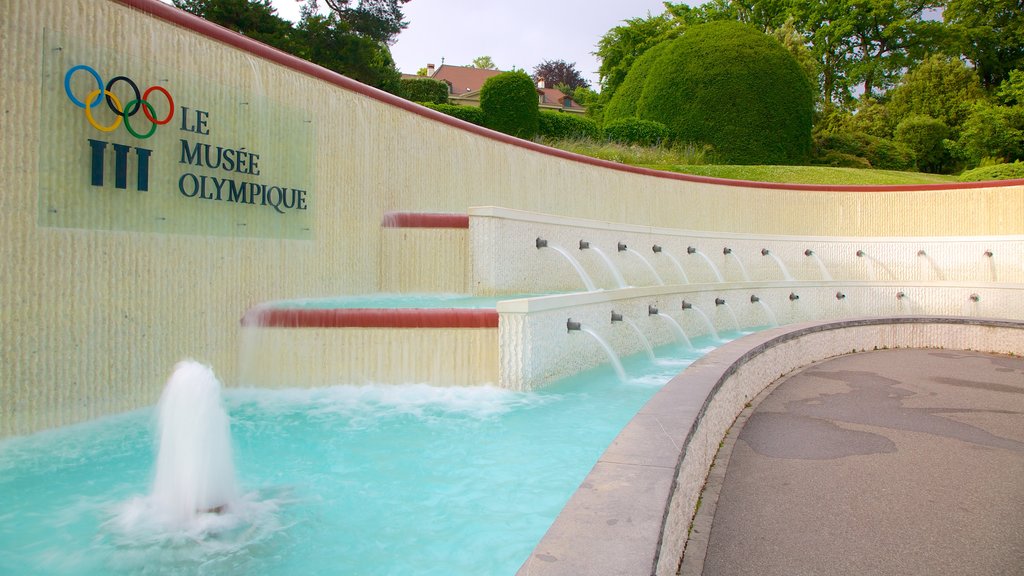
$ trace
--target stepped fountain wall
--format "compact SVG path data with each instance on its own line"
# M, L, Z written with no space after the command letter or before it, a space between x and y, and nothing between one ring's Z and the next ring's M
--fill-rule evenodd
M240 319L254 304L274 300L398 290L447 289L439 274L466 277L457 262L400 273L382 266L384 249L415 240L381 228L382 216L391 211L456 212L487 205L636 226L723 233L828 237L991 236L1024 234L1024 183L856 189L747 184L664 174L575 156L472 126L362 85L180 12L156 0L7 0L0 24L0 56L5 89L0 94L5 128L0 133L0 415L0 436L20 434L153 404L174 363L190 356L212 365L229 386L239 384ZM122 74L144 88L161 84L174 99L176 116L144 142L120 127L110 133L97 129L113 118L90 119L67 95L62 81L75 65L87 65L106 81ZM198 187L201 177L283 187L294 193L286 215L255 200L234 203ZM217 146L259 156L259 175L252 157L232 174L186 166L181 142ZM90 83L88 70L80 69L72 83ZM144 187L141 165L152 167Z

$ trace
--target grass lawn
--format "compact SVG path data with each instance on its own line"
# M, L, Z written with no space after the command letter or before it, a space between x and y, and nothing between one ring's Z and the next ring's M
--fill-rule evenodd
M893 185L936 184L957 182L957 178L953 176L910 172L817 166L729 165L642 165L646 168L703 176L740 180L785 183L833 185Z

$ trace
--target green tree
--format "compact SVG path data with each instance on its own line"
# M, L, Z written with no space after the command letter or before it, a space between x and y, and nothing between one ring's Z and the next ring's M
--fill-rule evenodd
M997 95L998 99L1004 104L1009 106L1018 105L1024 106L1024 69L1020 69L1010 71L1009 75L1000 85Z
M946 124L940 120L916 113L904 119L897 125L895 133L895 141L907 145L914 153L918 169L924 172L935 173L941 173L950 170L952 159L946 145L950 132Z
M1024 69L1024 3L1019 0L948 0L943 13L944 21L949 25L961 54L972 63L983 85L989 90L999 85L1014 69Z
M887 108L893 121L898 123L910 115L924 115L940 120L956 132L970 114L973 104L985 97L976 73L957 59L941 55L933 55L904 76L899 86L892 90Z
M305 11L298 26L301 48L298 55L319 65L371 86L396 94L402 95L401 75L396 66L387 46L373 39L353 33L346 24L334 13L326 15Z
M625 21L623 25L612 28L599 40L595 54L601 61L598 72L603 102L608 102L631 69L634 61L650 48L667 39L678 37L682 29L670 18L664 14L653 16L649 14L644 18L633 18Z
M470 67L481 69L489 69L494 70L498 68L489 55L485 55L475 58L472 62Z
M962 127L959 143L968 161L968 167L973 168L985 160L997 160L1003 162L1010 162L1024 158L1024 106L999 106L986 102L980 102L974 105L970 115Z
M350 0L324 0L325 3L341 22L345 23L347 29L356 35L389 45L393 44L398 34L407 27L401 8L408 0ZM318 7L318 0L307 0L306 9L315 13Z
M299 49L291 23L278 16L270 0L174 0L175 6L207 20L289 53L296 53Z
M492 129L524 139L531 139L538 133L539 111L537 91L532 79L522 70L502 73L487 79L480 90L480 107L483 113L484 125Z
M652 48L637 61L606 109L605 123L630 116L663 123L679 141L710 144L723 161L731 163L776 164L796 164L804 162L810 155L814 90L794 57L776 40L753 27L734 21L718 21L687 28L682 36ZM627 98L636 103L622 102Z

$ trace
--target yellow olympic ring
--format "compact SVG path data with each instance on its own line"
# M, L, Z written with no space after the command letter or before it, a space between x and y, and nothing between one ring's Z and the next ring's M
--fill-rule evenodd
M99 98L100 94L100 90L96 89L89 93L85 102L85 114L90 124L95 128L103 132L112 132L119 126L124 117L123 115L118 115L115 121L110 125L105 127L98 124L92 115L91 110L93 101ZM117 110L123 110L120 102L115 94L109 90L102 90L103 94L108 98L113 100Z

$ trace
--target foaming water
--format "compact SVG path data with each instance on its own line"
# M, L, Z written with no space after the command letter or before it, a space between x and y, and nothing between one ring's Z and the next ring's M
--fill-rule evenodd
M642 352L622 359L629 376L624 382L606 365L533 392L516 392L489 386L467 388L408 385L341 386L321 389L224 390L223 404L229 417L238 490L229 512L197 512L193 522L170 529L152 524L148 499L158 458L154 450L156 408L149 409L0 442L0 566L0 574L72 574L77 576L135 574L363 574L512 575L520 566L595 462L629 419L665 382L719 342L698 337L695 351L683 353L675 343L659 347L654 363Z

